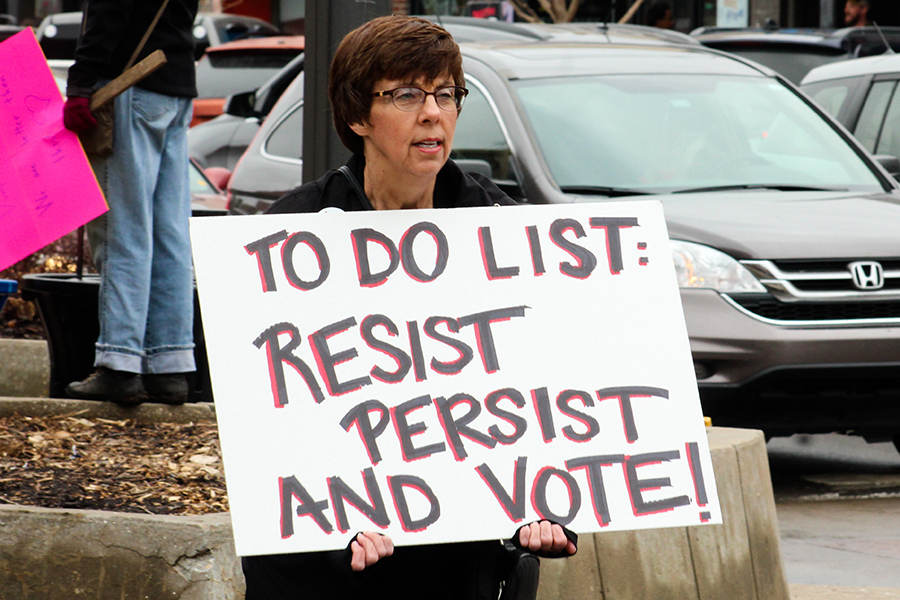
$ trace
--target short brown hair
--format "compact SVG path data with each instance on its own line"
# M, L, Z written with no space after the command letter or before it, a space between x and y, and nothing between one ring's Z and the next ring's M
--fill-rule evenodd
M432 80L446 74L453 77L455 85L464 86L461 54L457 44L445 29L424 19L404 16L387 16L373 19L347 34L336 51L329 74L329 97L333 112L334 125L344 145L355 154L363 154L363 140L349 126L367 120L371 109L373 87L380 79L407 80L425 79Z

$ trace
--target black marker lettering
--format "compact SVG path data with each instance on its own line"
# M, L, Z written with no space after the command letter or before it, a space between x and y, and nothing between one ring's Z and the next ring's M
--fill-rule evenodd
M287 238L287 231L283 230L245 245L245 249L249 255L256 255L263 292L276 291L276 285L273 270L270 249L275 246L283 240Z
M302 343L302 338L297 327L290 323L277 323L265 330L253 343L257 348L261 348L265 343L268 363L268 368L275 405L278 409L288 404L288 398L283 363L287 363L301 375L316 403L321 403L324 399L324 395L312 371L303 360L296 356L293 352ZM283 334L289 334L290 340L284 347L280 347L279 336Z

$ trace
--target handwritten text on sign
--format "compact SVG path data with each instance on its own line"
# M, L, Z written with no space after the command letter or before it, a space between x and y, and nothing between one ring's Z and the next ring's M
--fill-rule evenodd
M27 29L0 43L0 163L3 167L0 171L0 269L4 269L105 212L107 207L92 170L75 134L62 127L63 100L32 31Z
M195 262L236 542L241 555L343 548L356 530L373 529L389 533L401 545L509 537L519 525L540 518L553 519L581 532L688 525L720 521L711 464L662 211L656 202L216 218L192 220Z

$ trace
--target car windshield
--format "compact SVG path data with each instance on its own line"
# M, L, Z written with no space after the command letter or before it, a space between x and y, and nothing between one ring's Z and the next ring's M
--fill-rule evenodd
M597 76L520 80L513 83L552 176L563 191L617 195L633 190L649 193L730 187L770 187L776 189L829 189L869 191L883 190L873 171L826 121L789 89L771 78L663 74L648 76Z

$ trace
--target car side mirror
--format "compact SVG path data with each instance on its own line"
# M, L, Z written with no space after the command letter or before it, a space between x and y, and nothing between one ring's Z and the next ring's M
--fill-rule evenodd
M238 117L247 118L255 116L255 91L250 91L231 95L227 97L224 107L224 113Z
M493 169L488 161L480 159L461 159L453 159L459 168L465 172L477 173L488 178L504 192L509 196L515 199L519 199L523 197L523 191L518 182L512 179L502 180L494 178L493 173Z
M472 173L477 173L488 178L493 178L492 166L486 160L476 159L454 159L454 161L462 171Z
M874 158L892 177L898 178L900 175L900 158L890 155L875 155Z

